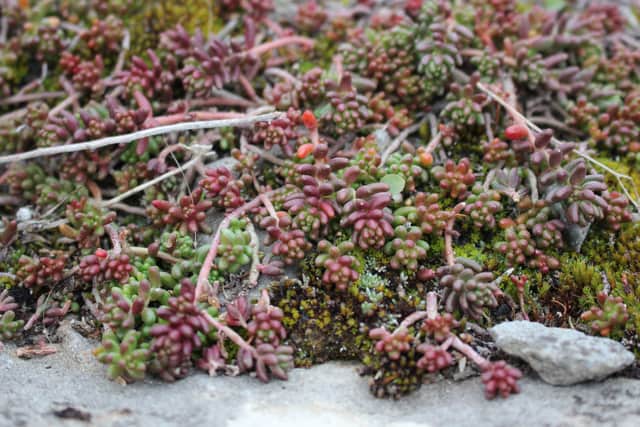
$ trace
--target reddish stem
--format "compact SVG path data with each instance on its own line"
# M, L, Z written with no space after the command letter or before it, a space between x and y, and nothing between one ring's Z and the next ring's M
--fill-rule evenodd
M247 115L243 113L229 112L219 112L197 111L184 113L174 114L150 118L145 123L145 128L151 128L161 126L171 125L185 122L198 121L217 120L241 118L247 117Z
M244 99L240 99L220 97L211 97L213 98L202 99L198 99L192 100L188 102L189 107L199 107L222 106L229 106L242 107L247 108L254 107L256 104L250 101Z
M98 202L102 200L102 191L98 185L97 184L97 183L92 180L88 180L85 184L91 193L94 199Z
M133 256L144 257L150 256L148 249L143 247L130 246L126 248L126 253ZM154 257L168 262L174 264L185 261L184 260L174 257L171 255L162 251L159 251L152 256Z
M122 252L122 247L120 241L120 237L116 228L111 224L104 225L107 232L111 241L113 248L112 254L116 256Z
M412 325L418 321L428 317L429 315L428 311L416 311L404 319L396 330L396 331L405 328L407 328Z
M147 111L149 115L147 119L151 119L153 115L153 109L150 102L146 96L139 91L135 91L134 94L134 98L140 109Z
M170 154L177 151L184 150L184 147L179 144L173 144L166 147L160 152L158 156L158 160L161 164L165 164L166 162L166 157Z
M252 101L257 101L258 97L250 81L242 74L240 74L238 78L238 79L246 94Z
M435 319L438 315L438 311L437 294L432 291L427 294L426 309L427 314L427 318L431 319Z
M256 46L246 52L250 55L260 55L267 52L281 47L290 45L295 44L300 44L308 48L312 48L314 44L314 40L306 37L298 36L288 36L269 42Z
M203 311L203 315L208 322L220 332L241 348L245 350L250 352L257 359L257 353L254 347L248 343L238 334L232 329L226 325L215 319L209 314L205 311Z
M467 203L461 202L453 209L451 218L448 221L445 229L444 240L445 238L444 252L446 261L448 266L454 265L455 261L455 255L453 249L452 241L453 231L453 227L455 222L456 216L466 205Z
M451 346L454 348L476 364L477 366L481 368L487 365L490 362L478 353L471 347L463 342L456 336L452 334L451 338L452 338Z
M243 214L249 210L259 206L262 202L262 198L259 196L250 202L246 203L228 214L220 224L213 238L210 248L204 261L198 276L195 292L195 298L198 302L205 291L205 290L209 291L209 287L208 278L214 261L216 257L222 230L228 227L232 219L236 218ZM277 193L280 190L273 190L263 194L263 197L270 197Z

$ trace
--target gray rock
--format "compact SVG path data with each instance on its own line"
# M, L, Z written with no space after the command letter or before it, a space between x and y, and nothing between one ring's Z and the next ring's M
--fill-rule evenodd
M398 401L376 399L369 393L366 380L356 374L357 363L329 363L309 369L294 369L288 382L276 381L264 384L249 376L212 378L202 373L196 373L183 380L170 384L151 379L125 386L106 379L104 366L87 353L99 343L84 338L73 329L72 324L65 322L57 333L61 340L57 354L23 361L16 356L16 347L10 344L0 354L0 427L93 426L97 427L136 426L162 427L167 426L195 427L210 426L242 427L259 425L265 427L310 426L475 427L504 427L523 424L556 427L634 427L640 425L640 414L637 403L640 396L640 381L620 378L569 387L554 387L534 378L524 378L520 381L522 392L507 399L485 400L479 377L460 382L442 381L424 385L416 392Z
M519 321L503 322L489 330L498 347L507 353L525 360L540 376L546 382L555 385L569 385L591 380L601 380L614 373L623 369L633 363L634 355L625 349L622 344L607 338L589 336L575 330L559 328L551 328L535 322Z

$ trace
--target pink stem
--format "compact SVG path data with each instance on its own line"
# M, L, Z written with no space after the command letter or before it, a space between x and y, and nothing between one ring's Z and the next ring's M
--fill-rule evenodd
M285 32L281 26L277 23L270 19L265 17L261 21L272 31L279 36L283 35Z
M36 100L51 99L59 98L65 95L66 92L55 91L51 92L42 92L36 93L18 94L0 101L0 105L6 105L20 103L28 102Z
M438 311L437 294L432 291L427 294L427 299L426 303L427 305L426 310L427 314L427 318L431 319L435 319L438 315Z
M191 112L175 114L150 118L145 123L145 128L151 128L159 126L171 125L186 122L197 121L230 119L246 117L246 114L233 112L218 112L197 111Z
M487 365L489 361L476 352L473 348L461 341L457 336L454 335L450 338L453 338L451 345L458 351L466 357L472 361L481 368Z
M297 78L287 71L281 68L272 67L267 69L263 72L268 75L272 75L278 77L291 83L295 86L302 84Z
M242 74L240 74L238 78L238 79L246 94L252 101L256 101L258 98L256 93L250 81Z
M7 179L11 172L11 169L7 169L1 176L0 174L0 184L1 184Z
M171 153L177 151L184 150L184 147L178 144L173 144L166 147L160 152L158 156L158 160L161 164L165 164L166 161L166 157Z
M140 109L147 111L149 115L148 119L152 118L153 114L153 109L150 102L146 96L139 91L135 91L134 94L134 98Z
M195 298L198 302L205 291L205 290L209 291L209 286L208 278L214 261L217 254L218 247L220 243L221 231L229 226L231 220L258 206L262 203L262 197L257 197L250 202L246 203L228 214L220 224L216 232L212 241L211 246L204 261L198 276L195 292ZM264 197L270 197L277 193L280 190L273 190L267 193L263 193Z
M150 256L148 249L143 247L129 246L126 250L127 254L140 257L145 257ZM170 263L175 264L184 260L182 260L162 251L158 251L153 257L166 261Z
M113 248L113 255L118 256L122 251L122 247L120 241L120 237L116 228L111 224L104 225L107 232L111 241Z
M312 48L314 44L314 40L306 37L298 36L288 36L269 42L256 46L246 52L250 55L259 55L281 47L290 45L295 44L300 44L308 48Z
M272 218L276 219L276 221L279 221L279 218L275 209L270 199L263 194L260 194L259 196L263 204L266 208Z
M248 343L238 334L234 330L227 326L210 316L207 312L203 311L203 314L206 320L220 332L222 332L224 335L241 348L246 350L250 352L254 357L257 357L257 353L254 347Z
M412 325L418 321L428 317L428 312L426 311L416 311L404 319L396 330L407 328Z
M452 243L453 227L455 222L456 216L466 205L463 201L457 205L455 207L452 212L452 215L447 224L445 231L445 245L444 249L446 262L450 266L455 264L455 256Z
M100 188L95 182L91 180L87 180L85 184L91 193L93 197L96 201L101 201L102 199L102 192Z
M528 321L530 320L526 311L526 309L524 301L524 294L523 290L518 289L519 296L519 300L521 311L522 314L524 319Z
M438 132L431 140L428 144L425 150L426 153L432 153L439 144L442 136L440 132Z
M256 104L250 101L244 99L240 99L220 97L212 97L212 98L192 100L188 102L189 107L198 107L221 106L228 106L245 107L247 108L255 106Z
M247 144L245 147L245 149L259 155L263 160L266 160L274 164L282 166L286 165L286 162L270 153L263 150L255 146Z
M443 342L440 346L441 349L446 351L452 344L454 340L455 336L451 335L453 336L449 336L446 341Z

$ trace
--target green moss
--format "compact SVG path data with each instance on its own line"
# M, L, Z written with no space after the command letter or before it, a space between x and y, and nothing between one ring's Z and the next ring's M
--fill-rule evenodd
M141 55L148 48L157 48L159 34L163 31L174 27L180 23L191 35L198 27L205 35L219 31L225 25L216 7L216 3L208 0L186 0L179 2L171 0L161 0L152 2L146 2L145 6L128 20L127 25L131 32L131 54Z

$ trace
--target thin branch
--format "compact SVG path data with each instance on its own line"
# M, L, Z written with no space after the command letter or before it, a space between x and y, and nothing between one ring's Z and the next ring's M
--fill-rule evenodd
M259 155L261 159L266 160L274 164L281 166L285 166L287 162L275 156L270 153L263 150L258 147L254 146L255 145L246 144L244 148L248 151L252 152Z
M444 252L447 265L451 266L455 264L455 254L453 249L452 240L454 232L453 229L456 217L459 212L465 208L466 204L465 202L461 202L455 206L451 214L451 218L447 222L446 227L444 233Z
M425 152L431 154L437 147L441 140L442 136L442 135L439 131L430 141L425 149Z
M124 31L124 36L122 41L121 48L116 64L111 74L114 75L118 73L123 69L126 57L130 47L130 33L126 28Z
M250 202L246 203L228 214L220 224L212 240L210 248L200 270L195 291L195 297L196 301L199 301L201 296L209 289L208 277L217 254L218 247L220 242L221 234L222 230L228 228L231 220L240 216L249 210L258 207L262 202L261 197L257 197ZM263 196L270 197L279 192L281 189L266 192Z
M141 216L147 216L147 212L142 208L137 207L128 205L123 203L113 203L109 206L114 209L115 209L131 214Z
M252 55L258 55L274 50L278 48L292 45L296 44L300 44L308 48L313 47L315 41L310 38L299 36L288 36L290 37L285 37L269 42L259 45L247 51L247 54Z
M383 166L390 155L397 150L400 145L404 142L409 135L416 131L426 122L426 118L422 118L419 122L412 125L403 130L390 144L381 155L381 162L379 167Z
M117 228L111 224L106 224L105 228L112 244L113 248L113 254L117 256L122 252L122 246L120 242L120 238Z
M154 185L164 180L182 172L192 167L197 163L200 158L198 155L183 165L178 166L177 168L157 177L138 186L120 195L106 201L101 204L105 207L107 207L117 203Z
M79 97L78 93L73 95L66 98L60 103L56 106L50 111L49 116L54 116L64 110L70 105L75 103Z
M180 259L175 257L165 252L159 250L155 255L150 255L147 248L134 246L130 246L125 249L127 254L139 257L145 257L152 256L159 259L166 261L170 263L174 264L184 261Z
M253 287L257 285L260 273L258 266L260 264L259 251L259 239L252 222L248 221L247 230L251 237L250 242L250 246L252 249L252 263L250 267L248 279L249 284Z
M552 127L575 136L580 136L581 134L580 132L551 117L546 117L542 116L540 117L533 117L529 120L534 123L539 125L548 126Z
M296 87L299 87L303 84L300 80L287 71L281 68L271 67L263 71L265 75L278 77L291 83Z
M417 322L425 318L429 317L429 312L427 311L416 311L411 314L404 319L400 324L396 330L405 329Z
M0 100L0 105L8 105L12 104L28 102L38 100L50 99L59 98L65 95L66 93L62 91L52 91L48 92L42 92L32 93L20 94L7 98Z
M65 153L75 152L85 150L92 150L111 145L130 143L137 140L149 137L175 132L236 126L237 127L242 127L251 125L256 122L267 121L273 120L282 114L280 111L267 114L230 119L201 121L181 123L140 130L133 133L108 137L81 143L42 148L22 153L4 156L0 157L0 164Z

